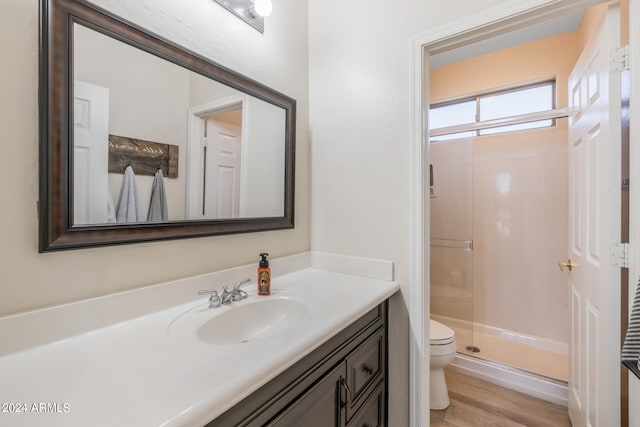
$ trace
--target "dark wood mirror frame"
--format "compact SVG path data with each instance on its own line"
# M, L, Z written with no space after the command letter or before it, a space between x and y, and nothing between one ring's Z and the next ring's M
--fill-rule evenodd
M141 242L294 228L294 181L296 100L191 52L82 0L40 0L40 48L39 113L40 125L39 252ZM80 24L255 97L284 109L286 118L285 141L284 216L276 217L175 221L164 223L146 223L86 226L73 226L73 152L71 142L73 131L72 117L73 23Z

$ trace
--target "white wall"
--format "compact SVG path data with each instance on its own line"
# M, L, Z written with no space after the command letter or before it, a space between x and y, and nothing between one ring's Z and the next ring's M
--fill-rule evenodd
M242 190L240 211L242 216L254 217L265 216L284 216L284 193L278 190L283 188L285 179L284 172L285 146L281 143L285 138L285 130L282 124L286 123L285 110L253 97L248 97L247 116L242 119L249 121L242 141L245 145L243 151Z
M393 298L391 306L390 357L390 426L408 426L408 340L407 300L409 287L411 187L411 99L411 37L430 29L504 2L497 0L402 0L385 2L328 0L309 0L310 80L312 167L312 246L314 250L393 260L395 264L395 277L402 285L402 297Z
M0 4L0 49L5 56L0 83L0 127L4 138L3 157L8 160L0 171L0 180L11 185L3 187L0 221L3 225L0 252L0 315L8 314L88 298L253 262L257 265L259 252L266 251L277 257L309 250L309 182L307 8L306 1L278 0L262 35L210 0L158 0L141 2L125 0L101 0L96 3L152 31L161 32L169 39L297 99L296 229L292 230L170 241L38 254L38 226L37 215L38 181L38 0L2 0Z
M239 94L240 92L237 90L196 73L189 73L190 85L190 107L195 107L217 100Z

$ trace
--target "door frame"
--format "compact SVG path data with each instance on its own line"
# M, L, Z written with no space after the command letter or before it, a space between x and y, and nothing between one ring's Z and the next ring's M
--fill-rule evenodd
M430 237L428 184L425 180L428 175L425 166L429 164L428 125L425 106L429 105L429 54L468 44L487 37L511 31L556 15L602 3L604 0L509 0L488 9L417 35L411 41L412 125L411 138L413 151L411 168L412 182L411 232L409 302L410 341L409 390L409 418L411 427L429 426L429 329L428 324L430 301L430 250L428 244ZM630 147L630 183L640 182L640 126L635 126L634 118L640 114L640 84L632 88L631 98ZM640 186L630 185L630 277L636 277L640 269L640 253L634 250L635 242L640 240L640 222L634 220L640 213ZM640 0L629 0L629 28L632 81L640 81L640 54L636 52L640 45ZM640 404L635 403L640 399L640 381L631 380L629 394L630 410L630 425L640 425ZM630 295L634 295L635 281L629 280Z
M201 170L198 162L201 158L199 153L199 149L202 145L202 136L204 133L204 123L206 117L216 113L220 113L234 109L239 105L242 111L242 127L241 125L242 138L245 139L248 132L248 117L249 113L248 100L248 96L244 94L236 94L221 99L215 100L189 108L188 113L188 120L187 163L186 167L187 183L187 188L201 188L194 181L198 179L198 174L193 172ZM199 209L195 205L191 192L187 191L185 196L186 210L185 209L187 219L193 219L198 216L194 213ZM244 191L242 182L246 182L245 176L241 176L240 201L240 213L244 210L245 201L243 197ZM245 148L244 142L241 146L241 174L245 174L246 169L244 152Z

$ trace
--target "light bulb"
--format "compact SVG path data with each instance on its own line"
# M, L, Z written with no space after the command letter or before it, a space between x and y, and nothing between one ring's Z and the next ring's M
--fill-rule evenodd
M269 16L272 10L272 5L271 0L255 0L254 5L255 10L257 14L263 17Z

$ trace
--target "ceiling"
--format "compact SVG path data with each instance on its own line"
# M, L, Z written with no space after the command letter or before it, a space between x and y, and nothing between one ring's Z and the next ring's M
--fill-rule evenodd
M577 29L580 25L584 12L583 10L555 18L517 30L463 46L431 56L430 61L431 68L436 68L474 57L483 55L529 42L559 34Z

